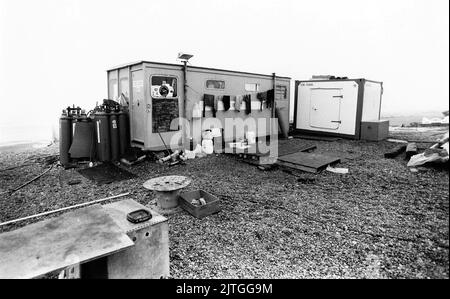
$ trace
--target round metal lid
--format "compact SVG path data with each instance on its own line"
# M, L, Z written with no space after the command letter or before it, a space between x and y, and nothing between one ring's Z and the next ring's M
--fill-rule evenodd
M188 178L184 176L165 176L163 177L159 177L151 179L147 181L143 184L143 187L150 190L159 191L173 191L178 190L187 186L191 183L191 179Z

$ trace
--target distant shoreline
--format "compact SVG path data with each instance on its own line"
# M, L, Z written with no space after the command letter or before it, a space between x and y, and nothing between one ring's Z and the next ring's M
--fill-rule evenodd
M7 152L14 152L33 149L41 148L46 147L54 143L51 141L36 141L34 142L15 142L0 144L0 153Z

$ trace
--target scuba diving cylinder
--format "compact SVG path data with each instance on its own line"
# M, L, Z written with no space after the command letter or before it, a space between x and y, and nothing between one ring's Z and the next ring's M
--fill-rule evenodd
M111 160L111 151L110 149L111 145L110 138L109 117L109 113L103 112L104 111L99 111L94 113L94 125L96 144L96 151L98 160L102 162L109 161Z
M116 161L120 159L120 149L119 132L119 128L118 113L114 112L111 112L109 118L110 139L111 153L111 159L112 161Z
M60 163L64 166L68 165L71 161L69 151L72 141L72 117L67 110L63 110L62 114L59 121L59 145L60 159Z
M123 157L126 153L130 145L129 128L129 119L128 112L126 111L120 111L118 114L119 131L120 151L120 156Z

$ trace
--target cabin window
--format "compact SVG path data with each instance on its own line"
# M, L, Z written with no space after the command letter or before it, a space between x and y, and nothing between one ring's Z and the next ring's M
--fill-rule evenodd
M120 79L120 93L124 94L128 99L129 96L129 82L128 77L125 77Z
M151 96L154 98L173 98L177 97L177 78L168 76L152 76L151 79Z
M225 81L219 80L207 80L206 83L206 88L209 89L225 89Z
M110 87L109 94L109 98L113 100L116 100L118 97L118 84L116 79L110 79L109 82L109 89Z
M276 85L276 99L279 100L287 99L287 86L283 85Z
M119 91L120 95L119 97L123 95L127 107L129 104L129 81L128 77L123 77L125 78L120 78L120 86L119 84L120 89ZM119 101L120 104L125 106L125 104L123 101L122 103Z
M258 92L260 89L260 85L257 83L246 83L245 86L245 90L249 92Z

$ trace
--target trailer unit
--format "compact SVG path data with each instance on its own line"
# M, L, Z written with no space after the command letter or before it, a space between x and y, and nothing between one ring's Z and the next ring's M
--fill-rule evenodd
M122 93L128 101L130 116L130 132L132 145L148 150L164 150L164 143L169 144L176 134L180 135L181 130L188 131L187 138L193 138L194 142L201 143L201 137L198 133L204 119L213 117L213 110L207 106L203 111L203 98L205 94L220 96L226 95L231 97L230 109L226 112L222 102L218 100L215 118L223 123L225 118L251 118L268 120L266 128L257 128L255 133L257 137L268 136L272 134L270 127L270 118L275 115L275 110L261 108L261 103L256 97L257 93L267 91L271 89L275 89L275 105L285 128L289 127L290 78L244 72L189 66L185 70L183 65L144 61L140 61L113 68L107 71L108 91L108 98L117 99ZM245 113L245 103L241 103L243 108L237 111L234 100L236 95L252 94L251 111L250 115ZM188 124L180 123L175 126L173 120L182 117L188 118ZM194 107L206 114L199 118L192 115ZM186 140L182 140L179 145L186 147ZM244 136L245 132L235 132L239 136Z

